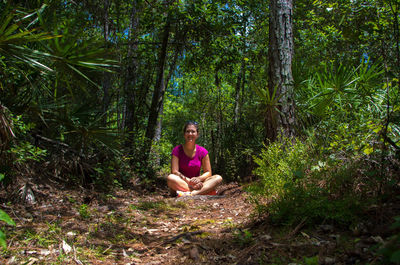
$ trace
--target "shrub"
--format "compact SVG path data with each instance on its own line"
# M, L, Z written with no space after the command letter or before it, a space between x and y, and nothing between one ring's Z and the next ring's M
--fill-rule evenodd
M276 142L264 148L260 156L254 159L258 166L254 172L261 180L250 187L249 190L260 214L268 212L272 222L291 225L303 221L309 224L326 221L344 225L348 225L357 220L357 216L361 214L362 206L360 202L360 195L353 191L352 181L358 165L347 164L347 162L340 163L336 160L322 157L312 144L312 137L304 143L298 140L284 139L280 142Z
M252 187L253 189L258 190L258 193L263 194L268 194L268 197L273 197L283 195L286 189L285 186L304 176L305 169L308 167L307 162L309 159L309 146L295 139L292 144L292 140L288 139L285 139L281 142L275 142L264 148L259 157L254 157L254 161L259 166L253 171L260 179L260 183ZM262 189L259 188L261 184Z

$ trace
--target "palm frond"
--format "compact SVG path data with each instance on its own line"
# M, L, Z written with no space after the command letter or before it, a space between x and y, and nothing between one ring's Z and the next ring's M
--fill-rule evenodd
M38 32L39 28L27 29L22 26L22 22L27 19L32 17L34 13L32 13L21 18L18 17L16 11L8 12L7 8L2 11L0 15L0 55L4 56L8 65L14 65L21 63L34 67L39 67L41 70L50 71L52 70L42 62L38 62L47 58L47 54L45 54L27 47L28 43L38 42L60 37L60 35L55 35L45 32ZM30 25L36 24L31 21Z
M11 139L15 137L12 126L12 122L11 122L7 108L0 103L0 138L1 142L0 143L0 147L1 149L6 148L11 140Z

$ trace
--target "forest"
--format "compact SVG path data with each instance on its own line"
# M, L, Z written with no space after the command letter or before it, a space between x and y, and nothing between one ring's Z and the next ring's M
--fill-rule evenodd
M332 264L400 264L400 0L395 0L257 0L146 0L16 1L0 0L0 262L4 264ZM223 176L223 183L216 197L174 198L169 196L165 178L171 172L171 149L183 141L182 127L186 121L198 121L200 132L198 143L209 151L212 171Z

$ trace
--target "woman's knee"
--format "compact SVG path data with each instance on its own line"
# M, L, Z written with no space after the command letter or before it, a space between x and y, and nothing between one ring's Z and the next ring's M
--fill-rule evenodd
M178 176L174 174L171 174L167 176L167 183L173 182L177 182L178 177L179 178Z
M214 175L215 182L216 181L219 185L223 180L223 178L219 175Z

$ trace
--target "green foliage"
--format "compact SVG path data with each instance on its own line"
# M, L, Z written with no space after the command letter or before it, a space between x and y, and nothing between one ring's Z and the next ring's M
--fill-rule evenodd
M28 142L24 141L25 142L20 142L11 148L9 152L16 158L15 162L21 163L25 163L30 161L34 161L38 162L43 161L46 155L47 151L34 146Z
M237 230L234 234L235 242L237 242L241 247L245 247L248 246L254 242L253 234L249 230L245 229L247 230Z
M43 4L41 8L34 12L25 14L24 16L14 10L9 6L2 8L0 15L0 40L0 55L4 55L5 62L11 66L21 62L32 67L36 67L41 70L52 71L51 69L38 60L42 57L46 57L47 55L37 50L32 50L25 45L28 43L37 42L58 37L45 32L38 32L39 28L28 29L37 23L37 16L42 14L47 5Z
M148 211L165 212L169 212L173 211L180 210L186 207L186 204L179 202L173 204L167 203L164 201L142 201L137 205L135 205L131 206L131 208L143 211Z
M264 148L260 156L255 158L258 167L253 172L261 178L259 182L249 187L249 191L253 194L252 199L255 203L259 213L269 212L271 221L275 223L292 225L302 222L309 223L333 222L343 225L349 225L356 220L361 213L363 208L360 198L361 194L354 192L351 187L354 180L353 176L356 172L358 164L349 164L341 163L335 159L331 160L325 158L318 153L310 138L308 142L303 143L297 140L292 142L286 138L283 142L275 142ZM266 198L269 203L264 203Z
M255 174L260 177L260 183L253 187L257 190L262 187L259 191L262 194L268 194L271 196L279 196L285 193L286 186L293 182L304 177L304 170L310 165L308 165L310 153L310 146L304 144L298 140L294 140L293 144L291 139L285 139L284 141L271 143L263 149L259 157L255 157L254 160L258 166L254 171Z
M381 264L400 264L400 232L396 232L398 233L395 233L390 237L386 243L378 245L379 249L377 253L383 257ZM390 228L395 231L399 231L400 225L400 216L397 216L393 219L395 219L394 223L392 224Z
M305 264L308 265L317 265L319 264L319 260L318 256L313 256L315 257L305 257L304 260Z
M2 210L0 208L0 221L4 222L7 224L11 226L15 226L16 225L14 221L9 217L9 215ZM3 231L1 229L0 232L0 246L4 248L7 248L6 237ZM0 183L4 178L4 174L1 174L0 172Z
M88 94L88 85L84 82L86 82L98 88L102 88L98 84L100 80L92 73L106 71L111 72L111 67L117 67L117 62L106 57L110 57L108 49L101 48L101 44L95 39L87 39L80 35L84 32L70 32L70 25L59 25L59 28L54 30L58 32L62 32L62 37L50 40L46 48L51 55L52 61L57 74L57 80L56 85L54 88L54 97L59 97L69 93L73 96L80 90L82 90ZM82 85L77 86L77 82ZM93 78L97 78L94 82Z
M283 94L282 94L278 96L277 94L278 86L275 86L271 91L267 88L261 88L257 86L254 87L254 88L261 101L261 102L264 106L265 104L266 110L274 110L279 111L278 107L282 104L279 103L280 99L285 95Z
M88 205L84 204L83 204L81 205L80 205L78 210L79 212L80 217L84 219L89 219L91 217L91 213L89 207L88 209Z
M15 226L15 222L10 218L8 214L1 210L0 211L0 221L4 222L9 225L14 226ZM1 229L0 231L0 246L3 246L1 247L6 248L7 246L6 241L6 237L3 231Z
M245 229L246 230L236 230L235 234L234 232L235 242L237 242L241 247L245 247L248 246L254 242L253 234L249 230Z
M21 164L33 161L38 162L43 161L47 154L47 150L42 149L36 146L33 146L29 141L25 140L14 141L14 142L9 151L10 154L14 157L14 161ZM11 119L14 127L15 132L19 139L28 139L28 132L34 128L34 124L30 123L26 124L23 120L21 115Z

